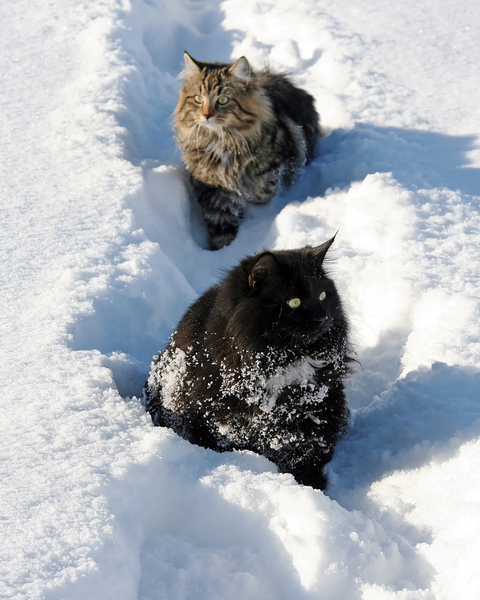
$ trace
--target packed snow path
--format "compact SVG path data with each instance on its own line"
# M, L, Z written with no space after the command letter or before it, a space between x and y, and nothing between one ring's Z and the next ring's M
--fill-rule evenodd
M480 595L480 316L480 176L478 72L480 10L465 0L415 2L323 0L148 0L61 0L54 2L7 0L0 5L2 65L1 108L1 372L4 388L0 426L0 598L58 600L311 599L334 600L477 600ZM321 243L338 230L331 270L350 314L360 367L348 387L354 420L329 469L330 485L325 494L299 485L264 458L248 453L217 454L191 445L168 430L153 427L138 398L153 354L163 347L187 305L242 257L264 248L289 248ZM314 95L328 135L297 185L264 208L252 209L233 245L214 253L207 251L200 218L189 203L170 121L180 83L177 79L184 49L198 59L229 61L245 54L254 66L291 70L297 83Z

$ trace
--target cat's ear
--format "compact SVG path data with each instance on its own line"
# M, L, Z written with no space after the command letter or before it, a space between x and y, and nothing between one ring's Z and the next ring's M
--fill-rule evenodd
M247 59L242 56L229 68L228 72L238 78L248 82L251 80L251 74L252 76L251 68Z
M255 264L249 276L248 281L251 288L267 280L269 276L273 271L277 269L278 265L277 260L273 254L269 253L264 253Z
M312 248L313 254L320 264L322 263L328 250L333 243L338 232L333 236L333 237L319 246Z
M188 75L196 75L200 74L202 70L199 64L185 51L184 53L185 67L185 74Z

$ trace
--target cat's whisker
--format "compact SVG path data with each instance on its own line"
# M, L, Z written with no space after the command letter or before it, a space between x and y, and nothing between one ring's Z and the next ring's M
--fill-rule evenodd
M202 127L200 123L197 123L196 126L196 147L199 148L199 139L202 133Z
M232 145L233 156L232 156L234 164L237 165L238 163L238 155L241 154L241 147L239 147L238 143L235 137L231 131L227 128L225 128L225 132L228 137L231 141Z
M240 131L236 131L235 134L231 131L230 134L234 142L237 146L239 150L238 154L242 155L246 150L251 160L253 160L253 156L251 152L250 146L247 141L244 135ZM242 141L236 139L237 135Z
M253 158L253 155L251 151L250 146L247 141L247 140L244 135L240 132L238 132L238 134L241 138L243 141L243 145L244 149L248 151L250 158L254 159Z
M352 324L353 332L364 332L377 337L380 335L379 329L369 324L362 318L349 315L349 322Z
M233 160L236 161L236 147L235 140L231 134L231 133L228 128L223 128L223 132L226 137L227 137L227 141L230 140L232 144L228 144L229 146L232 145L231 149L233 153ZM227 149L227 144L226 142L224 148Z
M187 138L185 142L190 145L192 139L195 135L195 147L198 147L198 133L199 125L198 123L194 123L192 127L189 130Z
M220 131L221 135L222 154L226 151L227 147L226 149L225 135L225 131L223 127L222 127Z
M229 132L227 128L222 128L222 137L224 153L227 154L228 152L228 156L229 160L232 156L232 153L228 151L230 150L228 142L228 138L231 137ZM236 165L237 159L236 153L234 150L233 155L233 161L234 165Z

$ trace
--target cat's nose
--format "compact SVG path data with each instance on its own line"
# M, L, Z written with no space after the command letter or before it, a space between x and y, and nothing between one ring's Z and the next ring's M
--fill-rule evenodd
M329 317L327 316L324 317L315 319L315 322L319 324L319 325L323 325L328 321Z

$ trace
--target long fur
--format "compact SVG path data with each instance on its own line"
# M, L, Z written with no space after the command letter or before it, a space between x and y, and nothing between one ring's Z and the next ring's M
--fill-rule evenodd
M246 203L263 204L270 202L280 185L290 186L304 165L312 159L316 143L321 136L318 116L312 96L292 84L286 75L275 73L267 69L257 72L252 70L246 58L242 57L233 64L213 63L196 61L185 52L186 66L184 84L180 91L178 103L174 115L176 139L183 152L182 156L190 173L193 190L203 213L212 249L217 249L230 243L237 233ZM219 104L219 97L228 99L225 105Z
M170 427L193 443L216 450L248 449L266 456L278 465L280 471L292 473L299 482L321 489L327 484L323 468L331 458L336 443L347 424L348 410L344 392L344 382L348 369L348 326L335 285L323 268L323 260L333 239L316 248L307 247L297 250L264 252L244 259L228 273L223 281L207 291L187 310L165 351L155 358L145 389L146 406L155 424Z

